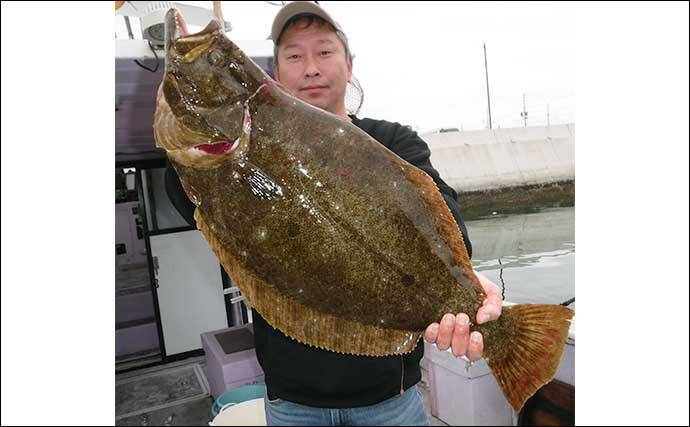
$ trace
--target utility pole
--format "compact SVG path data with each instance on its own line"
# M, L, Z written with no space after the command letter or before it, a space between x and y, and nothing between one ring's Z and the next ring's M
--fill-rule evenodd
M487 92L488 112L489 129L493 128L492 127L491 116L490 101L489 88L488 73L488 69L486 52L486 48L485 43L483 45L484 49L485 63L486 85Z
M551 126L550 125L550 118L549 109L549 105L547 102L547 127Z
M522 118L523 116L524 126L525 128L527 125L526 123L528 114L526 110L525 101L525 95L523 92L523 110L521 113Z

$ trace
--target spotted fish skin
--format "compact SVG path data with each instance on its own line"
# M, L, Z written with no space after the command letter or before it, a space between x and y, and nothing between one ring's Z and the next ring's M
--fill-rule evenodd
M435 224L421 193L439 191L429 177L426 190L408 178L410 174L424 175L348 121L309 105L285 92L213 26L190 42L172 45L159 104L167 103L173 114L166 118L175 122L173 129L185 126L197 139L186 140L177 134L161 136L160 141L172 140L170 158L190 199L196 203L198 213L225 250L232 253L242 267L285 295L301 303L342 318L385 328L420 331L450 310L472 312L480 302L475 294L472 271L463 271ZM196 158L176 158L176 151L193 151L195 146L220 141L232 142L246 137L245 148L225 155L195 153ZM204 94L214 94L217 99L228 100L233 108L220 101L203 99ZM224 122L222 117L236 124L250 122L250 130ZM436 201L447 211L440 192ZM183 60L194 51L194 61Z

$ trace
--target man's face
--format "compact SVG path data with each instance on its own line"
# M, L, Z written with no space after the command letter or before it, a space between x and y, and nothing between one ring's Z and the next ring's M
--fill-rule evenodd
M351 79L352 61L346 61L344 46L334 31L327 25L318 25L317 21L305 28L304 21L298 21L295 25L291 25L282 35L278 51L278 66L273 71L278 81L300 99L312 105L323 109L332 113L346 117L344 102L347 83Z

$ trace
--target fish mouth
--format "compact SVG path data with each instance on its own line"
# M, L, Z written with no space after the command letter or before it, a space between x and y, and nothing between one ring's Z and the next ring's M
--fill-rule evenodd
M174 42L175 42L181 37L189 35L189 30L183 17L177 9L172 8L166 13L165 20L165 27L166 31L165 36L165 50L168 51Z
M246 151L251 133L252 121L248 106L248 100L244 107L242 128L241 129L241 133L235 141L233 142L223 139L210 143L197 144L188 150L197 153L201 152L207 154L215 156L222 156L234 153L239 150L242 151Z
M216 155L222 155L231 153L235 151L239 146L240 142L238 138L234 143L227 141L220 141L209 144L201 144L193 147L193 149L203 152L207 154Z
M182 37L190 35L186 22L181 14L177 9L172 9L173 12L174 22L173 42L178 40L181 36Z
M165 20L165 26L166 30L165 37L165 50L168 51L174 43L184 38L202 38L217 31L222 30L222 26L216 19L212 19L208 25L202 31L192 34L190 33L185 20L179 10L172 8L166 13Z

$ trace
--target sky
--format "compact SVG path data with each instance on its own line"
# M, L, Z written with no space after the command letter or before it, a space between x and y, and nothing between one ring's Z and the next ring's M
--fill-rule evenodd
M488 127L488 107L483 44L486 44L492 124L493 128L523 126L523 94L528 126L575 122L575 19L572 4L550 3L402 2L346 2L320 1L321 5L340 23L348 37L354 57L353 72L364 90L364 102L359 116L390 120L410 125L421 133L441 128L480 129ZM278 2L246 2L222 2L224 19L231 22L233 28L227 36L235 40L263 40L267 38L273 18L279 9ZM182 3L208 8L212 8L212 1L182 1ZM119 37L126 37L120 17L116 22Z

